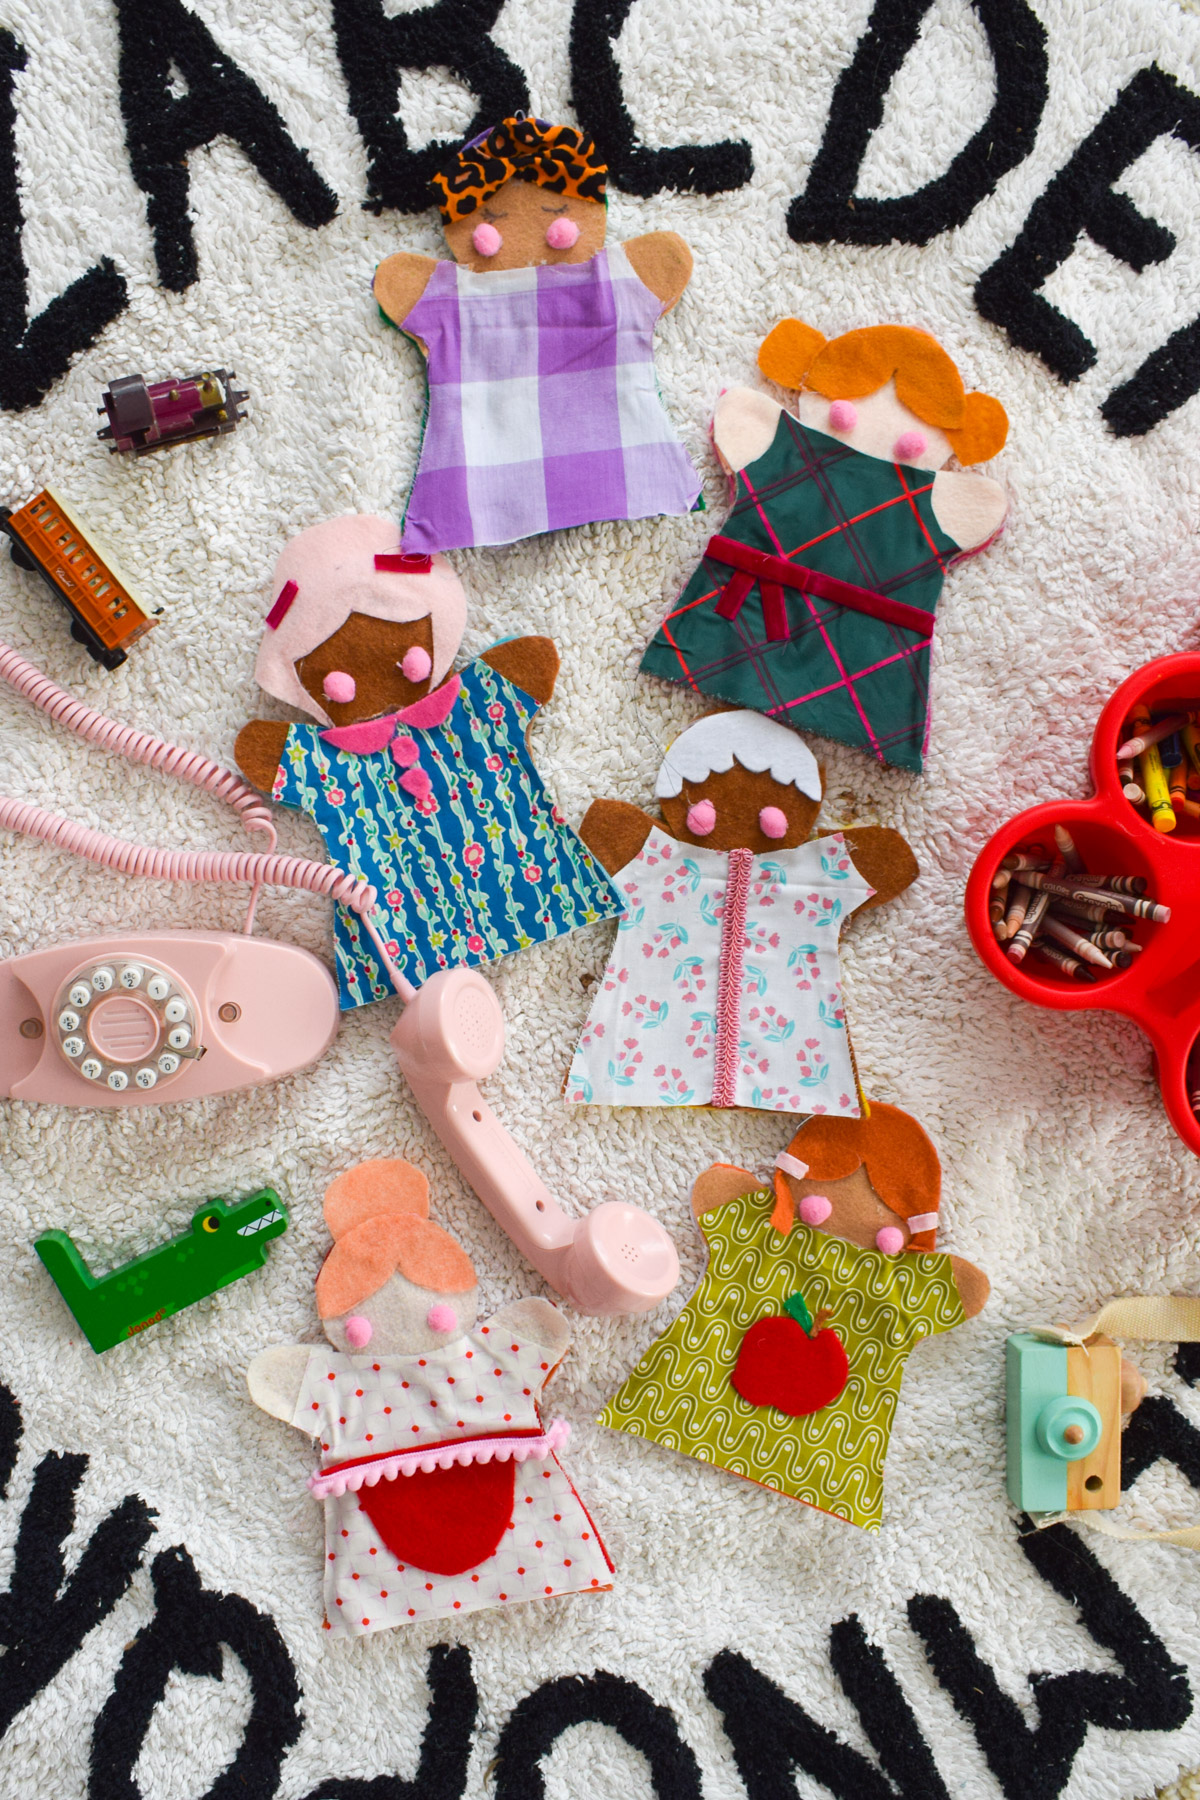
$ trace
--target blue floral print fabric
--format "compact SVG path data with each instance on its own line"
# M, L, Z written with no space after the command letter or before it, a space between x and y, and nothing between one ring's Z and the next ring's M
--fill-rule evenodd
M537 702L482 660L460 671L460 694L444 722L427 729L405 726L429 783L428 792L413 794L400 785L414 764L399 765L388 747L365 755L334 747L318 725L298 724L290 727L273 789L274 800L308 813L323 833L331 862L375 886L381 911L375 920L388 949L414 986L443 968L487 962L621 912L624 901L576 833L564 823L527 751L525 735ZM345 1010L388 997L394 990L358 917L340 906L335 909L334 937L341 1009Z

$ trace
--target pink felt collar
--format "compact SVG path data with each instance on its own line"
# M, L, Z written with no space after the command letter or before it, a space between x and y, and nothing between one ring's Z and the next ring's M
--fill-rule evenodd
M451 675L443 685L409 706L394 713L342 727L320 731L320 738L335 748L358 754L368 754L384 749L401 728L429 729L444 722L457 701L461 685L459 675Z

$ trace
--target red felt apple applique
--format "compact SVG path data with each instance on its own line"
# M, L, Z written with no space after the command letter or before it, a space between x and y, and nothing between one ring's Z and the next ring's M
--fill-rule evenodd
M752 1406L770 1406L794 1418L810 1415L831 1404L845 1388L849 1372L847 1354L836 1332L823 1326L830 1313L821 1310L814 1320L801 1293L793 1293L784 1303L787 1316L773 1315L759 1320L746 1331L730 1384Z

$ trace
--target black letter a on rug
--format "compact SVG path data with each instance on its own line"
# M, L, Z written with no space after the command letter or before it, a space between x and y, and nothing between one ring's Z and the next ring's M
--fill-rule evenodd
M889 199L857 196L854 189L870 140L882 122L887 91L915 43L933 0L877 0L852 60L839 79L822 141L811 170L805 194L790 203L787 226L793 241L876 245L896 241L924 245L936 235L962 223L1005 174L1029 155L1048 95L1045 30L1025 0L971 0L991 50L995 74L995 100L986 120L941 176L914 193Z
M23 217L20 205L15 136L15 75L26 66L26 52L9 31L0 30L0 408L20 411L38 405L52 385L67 371L74 356L89 347L107 324L121 313L127 303L126 284L107 257L87 271L47 305L37 318L27 323L27 273L22 250Z
M173 291L184 291L200 271L188 208L188 153L223 135L237 142L256 170L302 224L316 228L335 217L337 198L316 172L307 155L292 142L275 107L241 69L223 54L200 19L178 0L115 0L120 34L120 97L132 173L145 194L160 284ZM172 70L187 86L182 94L172 92Z

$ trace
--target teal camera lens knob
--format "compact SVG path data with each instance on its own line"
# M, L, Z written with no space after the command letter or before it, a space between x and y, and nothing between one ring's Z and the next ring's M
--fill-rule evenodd
M1098 1448L1104 1426L1099 1411L1089 1400L1064 1394L1048 1402L1038 1414L1035 1429L1038 1444L1047 1453L1066 1461L1082 1460Z

